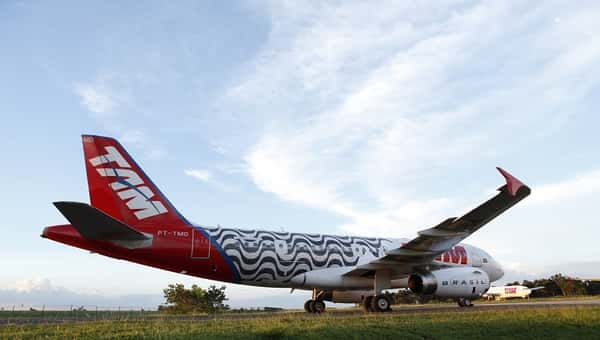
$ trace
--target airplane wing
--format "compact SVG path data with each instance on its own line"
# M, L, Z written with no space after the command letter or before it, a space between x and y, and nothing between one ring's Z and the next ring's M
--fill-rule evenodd
M420 231L417 237L398 248L388 251L386 255L367 264L358 266L343 275L348 276L362 276L379 269L405 270L414 266L422 265L431 262L434 258L448 250L508 209L526 197L531 193L530 188L501 168L497 168L500 173L506 180L506 184L498 189L498 194L461 217L450 217L434 227Z
M540 287L529 288L530 291L541 290L539 289L544 289L547 287L543 286L538 286Z

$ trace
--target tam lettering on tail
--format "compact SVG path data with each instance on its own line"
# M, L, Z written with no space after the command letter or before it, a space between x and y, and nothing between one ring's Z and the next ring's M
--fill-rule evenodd
M107 137L83 135L82 138L91 205L116 219L134 227L166 225L173 226L188 224L186 220L181 216L116 139Z

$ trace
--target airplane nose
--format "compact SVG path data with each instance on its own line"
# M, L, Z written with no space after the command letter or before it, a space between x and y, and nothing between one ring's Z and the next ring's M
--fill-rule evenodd
M503 277L504 276L504 272L501 265L496 261L494 261L493 266L494 270L493 271L494 276L489 278L493 281L496 281Z
M504 272L501 266L499 264L498 267L498 278L496 279L499 279L503 277L504 276Z

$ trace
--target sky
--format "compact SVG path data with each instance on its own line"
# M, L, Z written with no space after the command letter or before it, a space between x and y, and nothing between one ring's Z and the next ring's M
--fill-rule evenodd
M176 207L189 219L200 224L304 232L409 238L451 216L458 216L492 196L503 180L494 168L501 165L532 188L532 195L464 241L487 250L504 266L507 276L499 283L562 272L568 275L600 277L598 198L600 191L600 76L599 3L594 1L561 2L419 1L240 1L50 2L1 0L0 6L0 153L3 157L0 179L3 222L0 244L0 305L23 304L71 305L77 304L154 306L162 301L161 290L171 283L220 284L86 253L39 237L43 227L66 222L50 202L61 200L88 201L80 134L110 135L119 139ZM287 290L228 285L231 306L300 306L307 294Z

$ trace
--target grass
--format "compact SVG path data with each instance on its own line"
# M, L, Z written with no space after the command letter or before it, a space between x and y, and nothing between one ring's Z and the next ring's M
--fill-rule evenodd
M324 339L333 338L356 339L380 339L398 337L411 339L502 338L508 339L557 338L600 338L600 307L572 307L540 308L521 310L461 311L406 314L364 314L340 316L293 314L251 319L219 319L204 321L178 320L168 319L159 320L99 321L95 322L31 324L23 325L9 324L0 326L0 338L19 339L39 338L62 339L66 338L113 339L119 338L132 339L142 338L153 339L235 338L246 339Z

